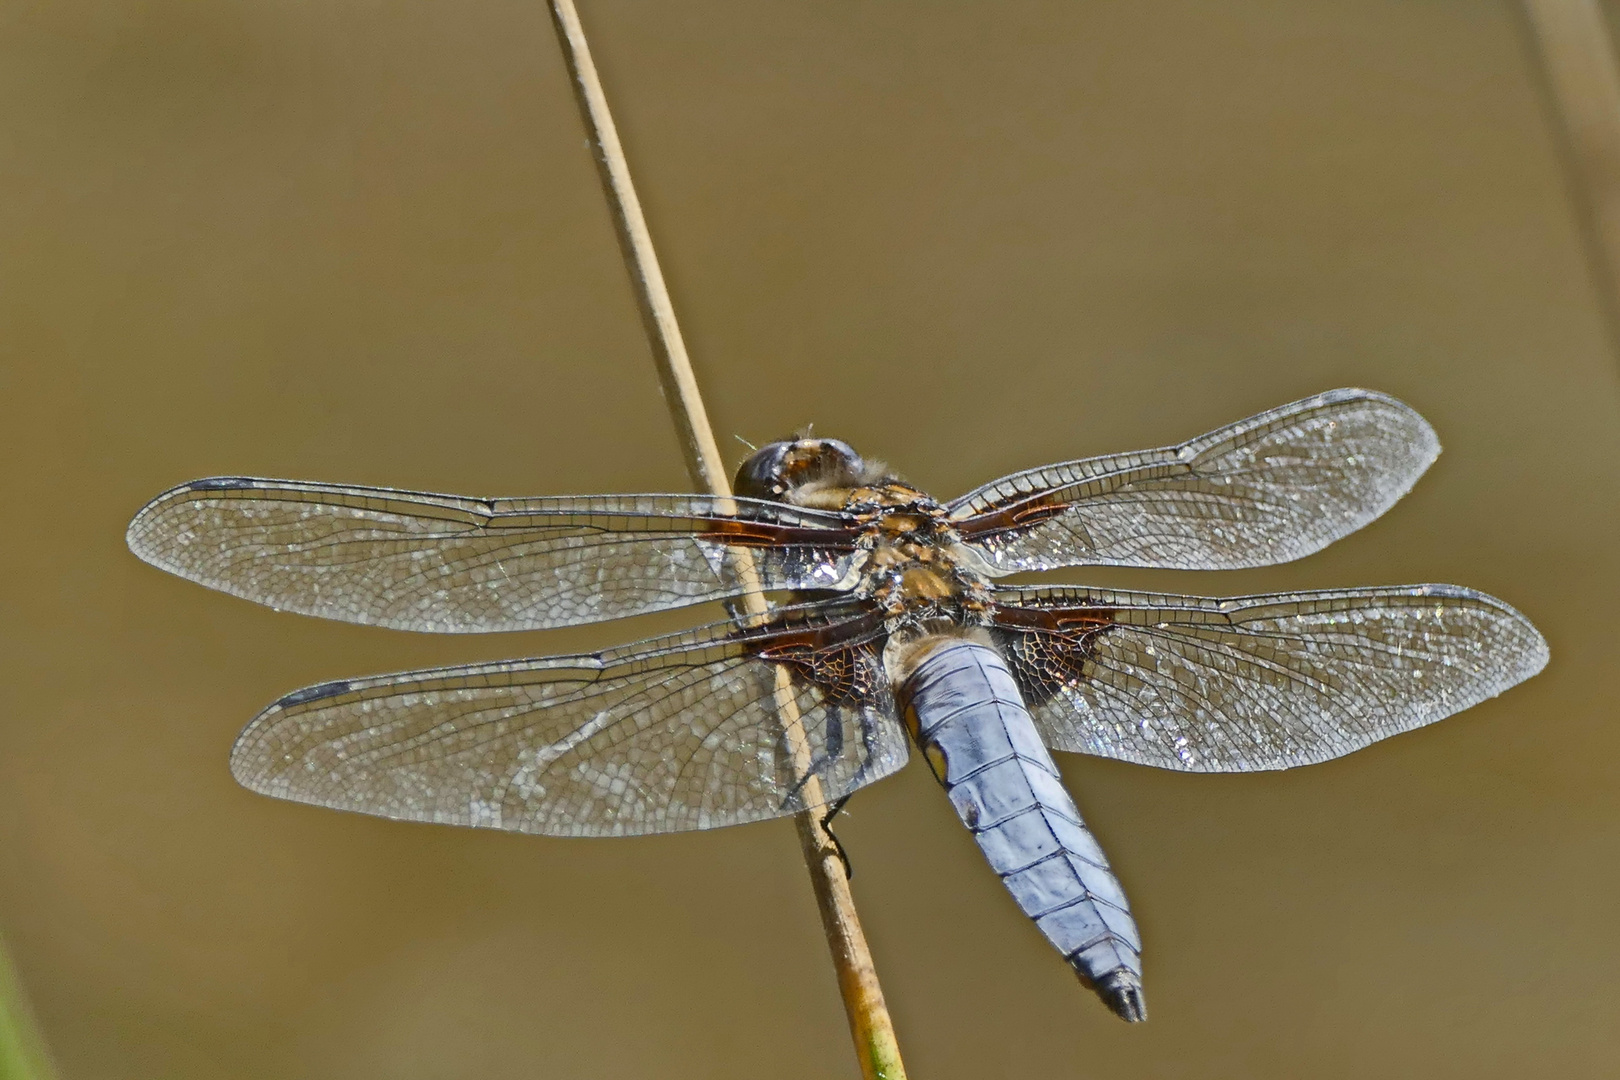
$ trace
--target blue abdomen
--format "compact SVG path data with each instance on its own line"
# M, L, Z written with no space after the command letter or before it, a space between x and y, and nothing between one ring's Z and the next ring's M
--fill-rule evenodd
M1010 670L993 647L965 640L953 640L934 648L917 667L902 688L908 726L964 823L968 826L988 861L1026 914L1118 1015L1128 1020L1145 1019L1141 987L1140 939L1125 897L1102 852L1083 821L1035 727Z

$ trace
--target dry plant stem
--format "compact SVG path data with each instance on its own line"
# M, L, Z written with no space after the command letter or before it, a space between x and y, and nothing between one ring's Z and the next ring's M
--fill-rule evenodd
M1601 281L1604 305L1612 319L1620 320L1620 76L1612 36L1598 0L1525 0L1524 8L1533 39L1544 66L1548 87L1561 119L1574 185L1582 198L1591 255ZM1620 324L1613 328L1620 341Z
M0 1077L4 1080L51 1080L55 1071L25 995L2 942L0 942Z
M618 136L572 0L551 0L552 13L616 226L668 404L681 438L688 469L696 485L723 499L731 494L728 476L708 419ZM834 963L863 1076L868 1079L903 1080L904 1075L894 1031L840 860L821 822L819 809L797 814L796 825ZM776 691L778 709L799 771L807 770L811 758L793 687L785 669L778 672ZM745 584L754 585L742 598L743 610L752 617L767 611L750 554L740 550L732 563ZM813 776L804 787L806 803L816 808L823 801L820 781Z

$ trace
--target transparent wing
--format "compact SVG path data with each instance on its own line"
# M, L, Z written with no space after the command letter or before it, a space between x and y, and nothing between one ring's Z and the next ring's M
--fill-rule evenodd
M135 516L126 534L130 549L147 562L195 582L280 609L345 621L421 631L474 632L538 629L597 621L727 597L742 592L729 552L749 547L764 589L834 589L848 572L852 540L838 516L753 500L679 495L633 495L484 500L386 489L245 478L215 478L182 485L156 498Z
M979 547L994 568L1004 573L1088 564L1217 569L1270 565L1306 556L1374 520L1405 494L1440 452L1437 436L1420 415L1396 399L1367 390L1340 389L1282 406L1177 446L1081 460L1017 473L972 492L949 504L963 538Z
M1061 588L997 590L1004 607L997 613L998 631L1048 746L1184 771L1221 772L1280 769L1327 760L1443 718L1498 694L1542 670L1549 658L1546 643L1528 619L1498 599L1454 585L1417 585L1215 599L1146 593Z
M232 772L242 784L266 795L391 818L486 827L559 836L629 835L710 828L784 815L839 797L899 769L908 751L878 654L880 619L855 614L744 631L731 622L600 653L427 670L324 684L289 694L251 721L232 750Z

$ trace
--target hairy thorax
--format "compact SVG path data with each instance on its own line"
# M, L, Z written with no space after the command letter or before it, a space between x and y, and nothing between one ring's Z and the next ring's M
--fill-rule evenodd
M866 461L840 440L803 437L764 445L742 464L736 477L736 494L844 514L859 527L853 596L871 603L883 619L887 638L883 657L890 679L900 688L918 662L939 643L968 636L984 640L991 604L988 579L993 572L977 553L963 544L945 508L923 492L892 476L881 463Z
M875 604L883 614L889 638L884 662L896 686L903 684L917 664L941 642L966 637L982 639L990 608L988 570L976 554L961 543L944 507L923 492L897 481L840 490L838 509L856 518L863 526L858 546L856 595Z

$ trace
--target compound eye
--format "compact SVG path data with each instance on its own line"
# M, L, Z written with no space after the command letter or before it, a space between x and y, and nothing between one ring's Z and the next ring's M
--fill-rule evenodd
M834 439L801 439L790 446L784 458L782 477L789 491L817 485L838 487L850 485L861 473L864 463L849 444Z
M851 445L841 440L831 439L814 440L818 462L818 478L851 477L858 475L864 469L864 461Z
M860 475L865 463L848 443L831 439L802 439L770 443L763 446L742 463L736 475L734 491L741 496L782 501L790 491L815 483L844 483Z
M734 479L733 490L738 496L779 501L788 489L787 471L789 455L796 443L789 441L778 441L762 446L741 463Z

